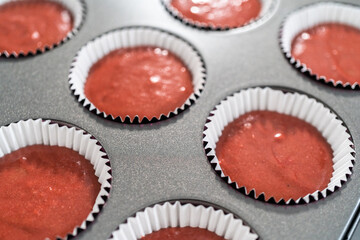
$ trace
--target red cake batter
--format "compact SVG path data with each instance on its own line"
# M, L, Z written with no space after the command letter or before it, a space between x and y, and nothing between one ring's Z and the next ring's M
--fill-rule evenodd
M225 239L221 237L212 232L209 231L205 229L188 227L182 227L184 228L177 227L173 227L175 228L165 228L147 235L141 238L141 240L223 240Z
M221 167L225 175L229 177L240 186L245 186L248 190L255 189L257 194L264 192L266 200L273 196L277 201L281 199L287 200L291 199L295 200L317 190L322 190L326 188L329 182L333 172L332 151L331 147L318 131L314 127L302 120L291 116L269 111L254 111L243 115L225 127L219 140L216 147L216 153Z
M9 53L15 52L16 53L24 52L22 53L34 52L38 49L43 49L47 46L51 46L59 42L66 37L73 27L73 19L71 13L60 4L55 2L42 0L20 0L0 5L0 52L6 51Z
M259 16L261 9L261 0L193 0L172 0L170 4L182 14L184 18L209 26L220 27L238 27L242 26L246 24L250 21L257 18Z
M192 78L191 74L181 60L167 50L153 47L136 47L130 48L119 49L110 53L91 67L85 86L85 95L98 109L108 114L124 118L128 115L133 119L137 114L141 120L144 116L150 119L153 117L158 117L162 114L166 115L170 112L181 106L193 92Z
M350 26L336 23L326 23L315 26L300 33L293 39L291 53L294 58L299 60L313 71L311 72L320 76L325 76L327 80L332 79L336 81L340 81L352 84L360 82L360 30Z
M71 233L75 226L80 226L92 210L96 198L100 190L100 185L90 162L73 150L63 147L39 145L32 145L34 146L25 147L6 155L0 159L0 239L5 240L11 240L16 239L29 240L37 239L42 240L47 237L53 239L57 236L64 237L67 233Z

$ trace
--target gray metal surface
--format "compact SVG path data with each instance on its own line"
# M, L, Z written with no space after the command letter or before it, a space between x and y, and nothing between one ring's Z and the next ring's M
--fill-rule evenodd
M338 239L344 230L360 196L360 165L356 163L350 180L340 189L325 199L305 205L293 206L283 206L265 203L243 195L231 188L217 176L206 159L202 145L202 130L209 112L218 102L229 94L242 88L259 85L275 85L295 88L315 96L333 108L343 119L349 128L354 140L356 149L360 149L360 127L358 123L360 117L359 92L334 88L310 79L293 68L284 57L278 44L278 35L281 22L288 13L315 0L292 1L282 0L274 16L264 24L247 32L239 33L235 31L221 32L206 32L185 26L166 12L159 0L87 0L87 14L83 27L74 38L58 48L37 56L18 59L0 59L0 126L28 118L46 118L66 121L85 129L99 140L109 155L113 171L113 186L109 200L93 224L76 238L81 239L106 239L117 226L138 210L150 205L164 200L189 198L203 200L222 206L237 214L252 226L262 239ZM153 124L141 125L127 125L103 119L83 108L76 100L70 91L67 78L71 62L76 53L87 41L104 32L115 28L130 25L144 25L157 27L180 35L195 45L204 57L208 73L205 88L197 103L176 117ZM359 161L359 153L355 159Z

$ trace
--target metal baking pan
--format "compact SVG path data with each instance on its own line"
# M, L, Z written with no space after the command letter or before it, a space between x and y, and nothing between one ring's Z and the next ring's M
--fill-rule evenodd
M249 224L262 239L334 239L345 238L353 233L356 226L357 208L360 195L360 179L359 155L356 155L356 161L352 176L345 185L326 198L309 204L289 206L266 203L241 194L232 188L215 174L206 158L202 143L202 133L207 116L214 106L227 96L240 89L255 86L278 86L294 88L314 96L331 107L344 121L350 130L355 144L355 149L360 149L360 129L358 122L360 115L359 102L360 98L359 91L336 88L316 81L302 74L290 65L280 49L278 37L281 24L285 16L302 6L318 1L314 0L292 1L280 0L274 15L262 25L244 32L234 30L217 32L199 30L185 25L171 16L165 9L160 0L102 0L86 0L87 12L83 26L74 38L62 45L43 54L15 59L1 58L0 71L0 126L23 119L36 118L52 119L71 123L86 130L100 141L107 153L111 162L113 177L111 195L95 222L86 230L79 235L76 239L106 239L117 226L137 211L153 204L171 199L189 199L205 201L229 210ZM204 90L197 102L184 112L167 120L141 125L124 124L104 119L83 108L76 100L69 88L68 75L71 63L77 51L92 38L112 29L131 25L156 27L177 34L192 43L202 55L207 67L207 78ZM356 0L340 1L357 4Z

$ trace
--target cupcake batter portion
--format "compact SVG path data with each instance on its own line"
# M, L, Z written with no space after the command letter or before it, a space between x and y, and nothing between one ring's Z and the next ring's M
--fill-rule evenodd
M255 189L257 196L264 191L266 200L273 196L276 201L283 199L286 201L290 199L297 199L315 191L325 189L330 181L333 172L332 151L330 146L317 129L304 121L292 116L269 111L253 111L243 115L226 126L216 146L216 153L221 167L225 175L229 177L240 186L245 186L248 190Z
M238 27L242 26L246 24L250 21L257 18L259 16L261 9L261 0L192 0L172 0L170 4L182 14L184 18L209 26L226 28L224 27Z
M40 0L20 0L10 2L0 5L0 52L6 51L9 53L15 52L16 53L24 52L22 53L34 52L38 49L43 49L47 46L51 46L59 42L66 37L73 27L73 19L71 13L60 4L52 1Z
M167 50L159 48L141 46L143 47L126 48L115 50L100 60L91 67L84 89L86 97L100 110L115 117L120 115L123 119L128 115L133 119L137 114L140 119L146 118L158 117L162 114L166 115L170 112L183 105L187 99L193 92L192 77L189 71L181 60Z
M360 30L353 27L342 24L334 23L324 23L303 31L296 36L292 42L291 53L293 57L303 63L313 71L311 72L320 76L325 76L327 80L331 79L345 83L350 83L351 85L355 83L360 83Z
M141 240L223 240L225 239L221 237L212 232L209 231L205 229L188 227L173 227L175 228L170 228L160 229L160 230L147 235L141 238Z
M100 191L100 185L93 169L93 165L87 160L76 152L68 148L55 146L33 145L34 146L25 147L6 155L0 159L0 239L5 240L20 239L24 240L31 239L43 239L47 238L54 239L58 236L64 237L66 234L71 233L76 226L80 226L81 224L91 212L97 196Z

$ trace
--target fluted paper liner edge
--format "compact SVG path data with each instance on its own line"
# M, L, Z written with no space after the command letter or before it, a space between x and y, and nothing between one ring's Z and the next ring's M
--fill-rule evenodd
M261 10L259 16L253 19L241 26L233 27L224 27L216 26L209 24L201 23L185 17L175 8L171 4L171 0L161 0L161 2L164 7L169 14L179 21L184 24L192 27L196 29L210 31L222 31L235 30L238 32L244 32L255 28L263 24L271 18L275 13L279 5L280 0L261 0Z
M291 54L291 45L294 37L302 31L310 28L322 23L339 23L352 26L360 30L360 7L351 4L332 2L322 2L319 3L308 5L297 10L287 16L283 22L280 31L280 46L284 54L289 61L295 68L300 70L303 73L307 73L315 79L327 83L329 83L334 86L347 87L354 89L359 89L360 80L352 85L348 82L344 82L340 80L328 78L324 76L319 75L311 70L306 64L294 58Z
M157 204L152 207L148 207L143 211L136 213L135 217L129 217L125 223L119 225L118 229L114 231L109 239L114 240L135 240L158 230L171 227L193 227L205 229L225 238L225 239L240 240L253 240L258 239L258 235L252 232L249 226L244 225L242 220L234 217L232 213L226 214L221 210L216 210L212 207L206 207L202 205L195 206L190 203L183 204L178 201L174 203L167 202L163 204Z
M343 122L328 108L318 101L303 94L295 92L285 92L281 90L276 90L268 87L264 88L258 87L240 91L228 97L215 107L207 119L204 129L203 143L207 157L214 169L227 183L248 195L253 194L256 200L261 196L267 201L273 200L277 203L283 203L287 204L294 203L306 203L323 198L343 185L351 174L355 159L355 154L354 145L348 130ZM256 110L265 110L272 111L293 116L305 121L315 127L329 143L333 152L333 173L327 188L319 190L297 199L290 199L286 201L282 199L277 201L271 196L267 196L263 193L257 193L255 189L248 189L232 181L229 176L225 176L220 167L216 153L216 145L223 130L228 124L243 114Z
M157 121L169 118L178 114L193 104L199 97L205 85L206 71L205 64L199 52L187 41L173 34L156 28L141 26L132 26L118 29L107 32L92 40L82 47L75 57L70 69L69 80L70 87L77 99L84 107L102 117L121 122L142 123ZM182 60L192 74L193 92L187 100L179 107L168 113L161 114L160 116L151 116L140 119L137 115L133 118L129 117L114 116L101 111L90 101L86 97L84 91L84 86L90 69L92 65L112 51L120 48L133 47L136 46L150 46L163 48L170 51Z
M24 51L18 52L10 52L6 51L0 52L0 56L8 58L12 57L16 58L21 57L25 57L27 56L41 54L45 52L53 49L63 44L73 38L77 34L81 27L84 21L86 14L86 7L85 0L48 0L54 2L59 3L68 9L72 15L73 19L73 27L71 31L62 39L58 42L56 42L50 45L47 45L41 48L34 49L34 51L22 52ZM15 1L13 0L0 0L0 5L5 3Z
M74 230L67 235L64 239L75 236L83 230L87 228L89 224L95 220L95 218L102 208L107 200L109 196L111 185L111 179L112 179L110 163L106 154L97 140L89 134L82 130L75 127L69 127L66 125L60 125L57 123L50 120L36 119L37 120L30 119L25 121L22 120L16 123L11 123L10 125L0 127L0 157L24 147L39 144L65 147L74 150L91 162L94 167L95 173L101 186L100 191L96 199L92 210L80 226L75 226Z

